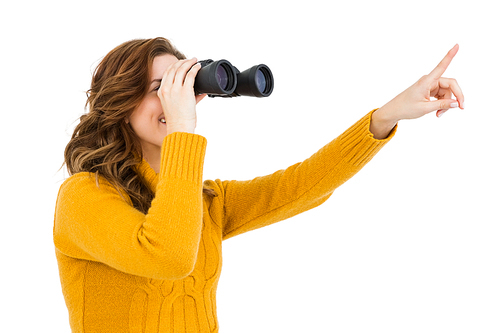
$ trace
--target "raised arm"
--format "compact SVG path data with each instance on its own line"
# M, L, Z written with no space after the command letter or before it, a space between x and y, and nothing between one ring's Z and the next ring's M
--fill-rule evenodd
M206 182L206 186L213 187L219 194L217 200L224 211L224 216L222 226L224 239L280 221L315 207L326 201L333 191L360 170L392 137L395 132L395 128L386 140L376 140L369 130L373 110L352 126L341 135L304 161L296 164L267 176L257 178L247 181L224 181Z
M325 201L335 189L346 181L362 168L382 147L394 134L398 121L404 119L414 119L437 110L436 115L440 116L450 108L464 108L464 96L456 80L441 77L459 50L456 44L447 54L434 70L421 78L413 85L401 93L381 108L371 112L338 137L305 161L265 177L261 177L248 181L216 181L215 185L222 194L225 210L223 229L223 235L225 239L284 219L314 207Z

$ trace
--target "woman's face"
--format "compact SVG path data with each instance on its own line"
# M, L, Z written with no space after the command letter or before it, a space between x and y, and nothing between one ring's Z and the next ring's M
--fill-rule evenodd
M154 58L150 75L151 81L147 92L140 105L132 113L128 120L132 128L140 139L144 155L157 154L159 155L163 141L167 133L166 128L166 124L161 122L160 119L164 119L163 112L157 91L161 83L161 80L166 69L172 64L178 61L176 57L169 54L165 54Z

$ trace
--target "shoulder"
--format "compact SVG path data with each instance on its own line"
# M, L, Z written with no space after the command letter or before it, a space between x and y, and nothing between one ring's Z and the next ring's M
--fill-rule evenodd
M69 199L76 196L80 199L85 198L94 198L104 195L114 195L128 197L124 191L119 191L117 187L112 184L102 176L96 176L96 174L91 172L80 172L69 177L61 184L58 195L58 200L65 199Z
M130 206L132 205L130 198L124 191L119 191L102 177L96 177L95 173L83 172L72 175L61 184L57 197L55 208L55 225L54 234L61 233L62 228L73 228L75 224L75 217L80 216L82 221L86 221L94 219L96 215L102 214L103 211L108 210L111 205L119 205L121 208L124 203Z
M81 172L72 175L64 180L60 187L60 192L71 192L78 191L84 188L86 190L95 188L97 190L105 181L105 185L110 185L106 180L101 177L96 177L96 173L86 172Z

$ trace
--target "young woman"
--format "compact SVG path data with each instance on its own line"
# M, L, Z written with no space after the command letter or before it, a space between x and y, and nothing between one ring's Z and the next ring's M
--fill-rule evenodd
M221 242L230 237L286 219L323 203L335 189L359 171L394 135L398 120L417 118L436 110L438 116L450 108L463 107L464 98L456 80L441 77L458 50L457 44L435 69L381 108L372 110L339 136L306 160L269 175L248 181L202 181L206 139L194 133L196 125L196 105L204 96L195 96L193 88L195 78L200 66L195 58L188 60L164 38L128 41L106 55L95 71L88 94L88 113L82 116L65 151L65 160L70 176L60 187L55 210L54 239L62 287L73 332L217 332L219 327L216 314L216 289L221 270Z

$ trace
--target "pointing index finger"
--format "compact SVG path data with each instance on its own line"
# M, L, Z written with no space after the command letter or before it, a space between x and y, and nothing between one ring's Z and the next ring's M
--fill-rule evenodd
M458 51L459 47L457 43L447 54L443 59L438 65L429 75L430 76L436 79L438 79L442 76L454 57Z

